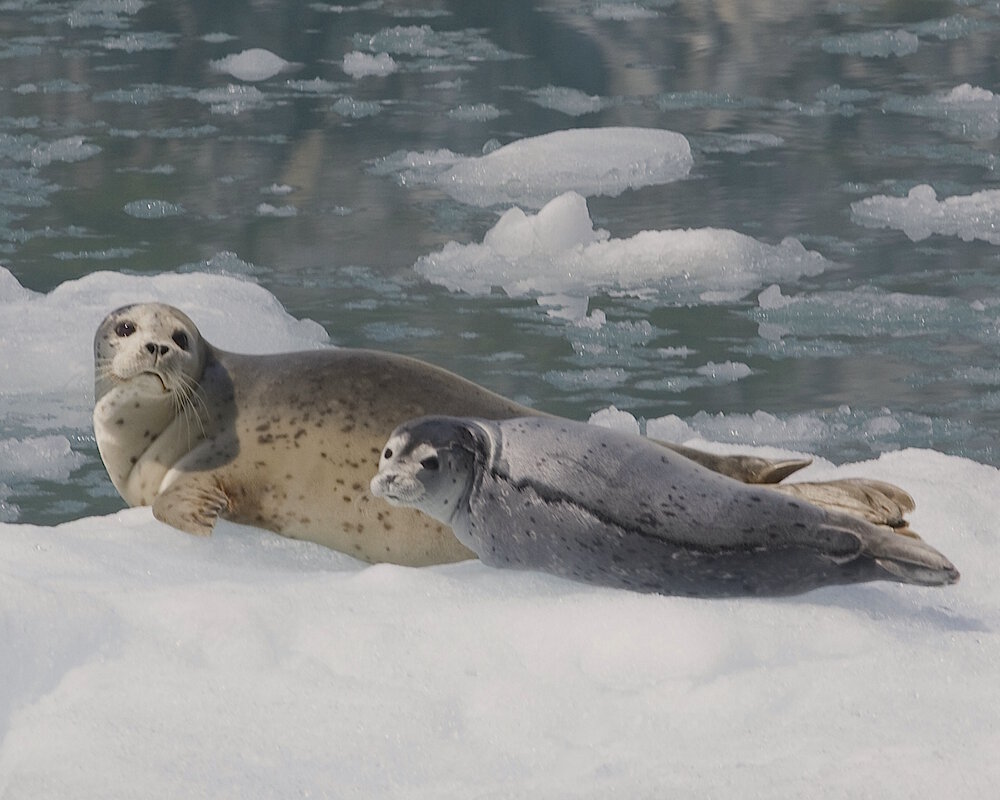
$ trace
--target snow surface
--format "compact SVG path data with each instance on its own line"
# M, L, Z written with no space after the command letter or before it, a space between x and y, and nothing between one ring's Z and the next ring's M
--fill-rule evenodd
M0 523L0 605L4 635L0 697L0 795L7 797L219 797L607 797L718 796L815 797L928 797L987 797L1000 779L1000 692L995 679L1000 650L1000 584L995 580L1000 484L998 470L929 451L905 451L865 464L814 469L817 478L861 473L901 482L919 501L913 523L964 570L960 585L939 591L886 584L830 589L787 600L700 601L639 595L578 585L543 575L494 570L477 563L424 569L364 565L319 547L224 523L209 540L190 537L155 522L147 508L45 528Z
M481 207L504 204L514 204L529 208L538 208L564 192L575 191L585 195L617 196L626 190L672 182L687 177L693 163L690 146L685 136L671 131L641 128L609 127L596 129L570 129L518 140L480 156L464 157L446 150L429 153L395 153L375 166L376 171L384 174L399 173L404 183L431 183L461 202Z
M927 238L933 234L956 235L964 241L978 239L1000 245L1000 190L984 190L966 196L956 195L939 201L933 187L923 184L912 188L905 198L876 195L851 204L852 220L868 227L886 227L900 229L912 240L917 241Z
M366 565L321 547L226 523L206 540L158 524L145 507L46 528L0 521L0 797L9 798L346 797L703 797L836 798L987 797L1000 780L1000 683L1000 583L997 579L1000 470L927 450L902 450L865 463L811 466L802 479L865 475L901 483L918 500L912 525L958 564L964 579L943 591L885 584L828 589L789 599L702 601L641 595L574 584L550 576L490 569L476 562L424 569ZM107 310L131 301L157 300L183 306L212 342L227 349L261 353L327 345L321 326L290 317L267 291L241 278L204 272L241 261L224 252L192 272L146 277L106 272L65 283L46 295L29 291L0 268L0 400L38 432L0 442L0 504L25 474L64 479L82 458L45 426L70 425L85 436L92 399L91 343L94 329ZM687 421L669 417L645 422L647 433L722 451L728 446L703 440L735 430L759 443L837 434L825 421L805 414L795 430L771 415L703 417ZM628 413L604 407L592 421L637 432L641 424ZM774 455L791 451L742 445L738 449ZM736 375L740 365L715 366Z
M556 293L583 296L600 287L629 288L655 287L664 292L692 298L711 299L708 290L720 298L731 298L779 279L818 274L834 265L792 238L771 246L734 231L714 229L643 231L627 239L613 239L607 231L594 228L583 196L569 191L546 204L536 215L517 208L508 209L480 243L462 244L450 241L442 250L419 258L414 269L430 280L452 290L486 295L497 285L510 295Z

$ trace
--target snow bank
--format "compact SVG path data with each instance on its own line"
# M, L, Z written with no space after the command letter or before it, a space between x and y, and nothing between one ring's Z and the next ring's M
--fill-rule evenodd
M852 220L868 227L887 227L901 230L912 240L917 241L927 238L933 234L954 235L965 241L977 239L1000 245L1000 190L986 190L963 196L951 196L939 201L935 191L931 186L924 184L911 189L906 198L878 195L851 203Z
M830 589L783 600L703 601L640 595L574 584L538 574L493 570L476 562L437 568L369 567L317 546L225 523L207 540L162 527L144 508L48 528L0 524L0 675L0 794L6 797L255 797L663 797L746 796L836 798L877 794L885 800L941 796L988 797L1000 780L997 667L1000 662L1000 584L996 580L1000 471L962 459L912 449L863 464L813 467L808 478L865 474L902 483L918 500L912 522L963 569L962 583L942 591L884 584Z
M709 289L727 295L739 295L777 279L818 274L833 265L792 238L771 246L734 231L714 229L643 231L628 239L612 239L607 231L594 229L583 196L570 191L549 202L535 215L514 207L505 213L479 244L448 243L441 251L419 258L414 269L428 279L452 290L486 295L497 285L513 296L538 293L585 294L598 287L629 288L651 287L686 298L697 298Z
M553 198L567 191L575 191L585 195L603 195L616 196L629 189L672 182L688 175L693 163L689 144L681 134L663 130L613 127L593 129L572 129L521 139L477 157L463 157L445 150L431 153L396 153L377 164L374 171L383 174L398 173L404 183L434 184L457 200L476 206L514 204L530 208L539 208Z

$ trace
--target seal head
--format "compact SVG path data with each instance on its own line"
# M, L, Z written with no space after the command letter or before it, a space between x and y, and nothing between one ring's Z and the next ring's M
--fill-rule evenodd
M199 385L208 357L208 348L194 323L178 309L162 304L151 303L125 306L109 314L97 329L94 342L95 362L95 432L99 449L115 486L130 505L151 504L153 493L172 462L188 451L204 433L204 402L199 396Z
M378 472L369 484L372 494L396 506L412 506L441 521L450 522L460 510L467 507L469 498L476 482L477 466L482 469L489 443L488 431L473 423L469 425L454 418L434 417L406 429L399 429L391 436L381 454Z

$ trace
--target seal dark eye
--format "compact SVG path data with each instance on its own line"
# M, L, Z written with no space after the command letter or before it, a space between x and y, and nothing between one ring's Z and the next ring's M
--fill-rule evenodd
M435 455L422 460L420 463L422 468L431 471L436 471L441 467L438 459Z
M187 351L189 347L189 339L186 333L182 331L177 331L172 335L172 339L177 346L183 351Z
M136 326L130 321L123 321L118 323L115 329L116 335L120 337L126 337L130 336L136 332Z
M383 457L387 459L392 458L393 454L393 452L391 448L386 448L383 454Z

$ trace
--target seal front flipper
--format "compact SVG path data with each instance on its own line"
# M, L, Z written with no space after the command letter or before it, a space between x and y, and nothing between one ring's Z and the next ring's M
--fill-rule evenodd
M160 521L191 534L206 536L210 535L220 515L230 509L230 500L215 477L208 472L183 476L174 481L168 488L159 492L154 499L152 507L154 516Z

